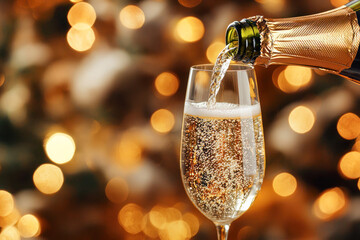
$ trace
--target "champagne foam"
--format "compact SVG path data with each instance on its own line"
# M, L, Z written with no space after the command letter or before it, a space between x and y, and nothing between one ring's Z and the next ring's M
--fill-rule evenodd
M229 103L217 102L213 108L209 109L207 106L207 102L195 103L185 102L184 113L185 114L202 117L226 118L241 118L252 117L260 114L261 112L260 104L258 103L251 105L240 105Z

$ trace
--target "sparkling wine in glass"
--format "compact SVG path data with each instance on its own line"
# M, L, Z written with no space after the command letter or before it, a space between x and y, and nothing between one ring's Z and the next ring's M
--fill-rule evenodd
M217 90L216 99L209 103L209 97L213 64L192 66L190 70L184 109L181 145L181 154L180 165L183 184L189 198L199 210L203 214L216 225L219 240L227 239L228 231L231 223L245 212L250 206L259 192L263 181L265 166L265 160L264 139L261 112L256 80L254 70L252 66L236 64L231 66L225 73L220 86Z

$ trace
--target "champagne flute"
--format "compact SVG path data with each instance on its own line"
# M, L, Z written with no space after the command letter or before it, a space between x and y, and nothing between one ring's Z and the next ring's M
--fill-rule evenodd
M226 240L230 224L247 210L253 202L261 187L263 181L265 166L265 158L264 139L260 105L255 74L252 66L237 64L231 65L225 74L216 98L216 103L211 108L208 104L209 90L213 65L207 64L191 67L187 89L184 109L181 146L181 156L180 165L183 184L189 198L202 214L216 224L218 240Z

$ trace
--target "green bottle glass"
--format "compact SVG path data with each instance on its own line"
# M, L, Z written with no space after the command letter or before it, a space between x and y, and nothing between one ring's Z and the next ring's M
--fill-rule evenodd
M348 78L356 83L360 84L360 53L359 49L360 41L360 0L355 0L345 5L335 9L321 13L300 17L273 19L256 16L233 22L228 27L226 33L226 43L232 47L233 60L267 67L272 64L295 65L299 65L323 69Z

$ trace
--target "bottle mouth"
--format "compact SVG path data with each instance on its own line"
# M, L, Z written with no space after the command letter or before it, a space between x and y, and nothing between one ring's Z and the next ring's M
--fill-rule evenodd
M234 50L230 52L233 56L234 58L239 55L240 48L239 47L239 40L241 37L242 36L238 34L241 34L241 26L239 22L237 21L235 21L229 25L226 31L226 45L229 45L230 43L229 49L234 48L235 48Z
M226 45L230 44L230 48L235 48L231 53L233 56L233 60L237 61L241 61L245 63L253 63L260 54L260 36L258 28L255 21L247 19L242 19L244 20L234 22L229 25L226 32Z
M229 65L229 68L225 71L228 72L232 72L247 71L251 71L255 68L253 66L248 64L242 63L237 63ZM196 71L209 72L210 75L213 72L214 64L199 64L191 67L192 72L193 71Z

